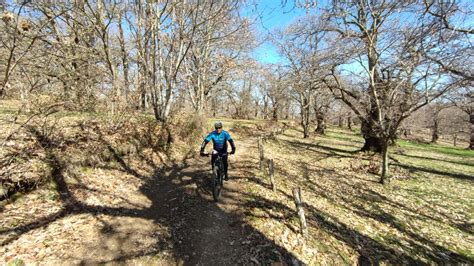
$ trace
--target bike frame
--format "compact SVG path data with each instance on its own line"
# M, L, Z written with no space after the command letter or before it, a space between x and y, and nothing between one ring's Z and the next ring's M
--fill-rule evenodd
M213 185L213 196L215 201L217 202L221 192L223 185L224 167L222 157L228 154L226 153L217 153L217 157L214 163L213 168L214 166L213 177L213 181L212 179Z
M214 150L212 154L213 155L217 155L217 157L213 164L212 185L212 192L214 200L216 203L218 200L223 186L224 176L224 171L223 156L225 156L229 154L227 152L223 153L220 153ZM201 153L201 156L208 156L211 154L205 153Z

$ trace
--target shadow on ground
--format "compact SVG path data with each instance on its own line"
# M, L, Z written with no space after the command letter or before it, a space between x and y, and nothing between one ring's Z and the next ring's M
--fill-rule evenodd
M257 196L245 191L239 183L244 180L261 189L270 189L269 185L254 175L256 168L255 162L243 158L233 167L233 181L226 183L221 203L214 203L210 192L209 163L206 159L190 159L181 164L165 167L156 165L148 158L143 159L143 163L155 170L148 176L140 176L138 169L133 169L113 146L102 138L102 142L112 154L120 170L146 181L140 188L140 192L152 203L146 208L95 206L89 205L76 199L71 191L71 187L65 180L66 162L55 152L58 144L31 126L30 130L46 153L63 207L61 211L37 221L9 229L1 229L0 235L9 235L0 245L5 246L32 230L44 227L64 217L80 214L91 214L100 219L104 215L116 218L128 217L142 219L167 229L168 234L155 234L152 246L130 250L122 247L129 245L133 238L133 232L127 235L119 234L120 229L116 224L104 221L102 232L103 238L115 237L119 242L119 247L110 258L84 259L81 263L90 264L113 262L122 262L147 256L161 256L165 251L170 253L172 262L188 265L267 264L278 262L295 265L303 264L292 252L279 245L246 222L248 217L263 218L255 216L250 210L255 207L261 210L269 217L280 222L293 232L298 230L289 221L295 215L294 210L279 202ZM323 230L359 253L359 264L376 264L380 262L387 262L391 264L423 264L418 255L440 264L447 263L474 263L473 259L447 249L420 235L411 228L407 228L392 214L378 206L387 205L401 209L408 215L440 222L446 219L433 210L429 216L390 199L368 187L358 186L348 180L347 176L338 175L331 169L313 169L302 163L300 166L307 189L316 195L329 201L341 203L350 211L362 217L376 220L395 229L407 237L405 242L393 238L391 243L382 242L352 228L343 221L324 210L311 205L306 205L308 222L311 227ZM284 144L299 149L305 148L321 157L351 157L355 151L349 151L318 144L308 144L296 141L289 141ZM311 171L328 171L338 176L332 181L339 186L337 190L331 189L309 178ZM287 201L292 201L292 196L281 190L277 190ZM108 246L94 245L90 249L102 249L107 252ZM282 169L277 169L281 176L292 176ZM372 202L370 208L360 202ZM349 195L346 191L355 191L357 195Z
M329 203L354 213L354 218L359 217L366 219L375 220L396 230L402 235L404 240L397 238L391 238L387 241L373 238L352 228L348 223L320 208L315 205L307 204L305 207L308 213L308 221L310 225L323 230L345 243L359 253L363 261L371 263L387 262L391 264L425 264L421 258L440 264L450 263L473 264L473 259L456 251L448 249L421 234L417 229L410 226L392 214L385 206L399 210L399 214L403 213L407 219L414 220L431 221L444 224L461 230L468 234L472 234L471 226L455 216L449 216L431 204L427 204L428 207L419 209L407 206L384 195L374 190L372 186L380 186L380 184L374 184L373 180L365 180L334 171L329 164L322 167L311 166L300 162L296 158L291 162L287 162L298 166L300 177L296 177L285 169L277 168L278 176L292 178L295 184L300 186L314 197L323 198ZM307 156L315 158L348 157L355 152L313 143L308 144L297 140L279 140L279 142L296 150L308 150ZM468 176L442 172L436 170L416 168L412 170L441 174L452 178L471 179ZM285 205L275 205L281 213L292 213ZM292 196L283 191L279 190L288 200L292 201ZM263 204L260 209L266 209Z
M34 127L29 127L30 131L44 150L63 206L61 211L31 223L0 231L0 235L8 236L0 245L5 246L32 230L44 227L64 217L80 214L91 214L99 219L104 215L118 218L128 217L145 219L168 229L168 236L157 235L153 245L142 250L130 252L121 247L134 236L129 234L116 237L119 241L119 251L115 250L113 257L105 259L101 258L85 260L81 262L89 264L126 261L146 256L160 256L164 250L169 251L174 262L189 265L266 264L274 262L283 262L287 264L298 265L303 264L293 254L273 241L245 222L246 206L245 194L236 184L226 183L222 203L216 203L212 201L208 176L209 162L205 160L190 159L192 165L185 163L165 168L154 165L155 171L151 176L142 176L125 162L111 144L103 140L104 144L113 155L121 170L146 181L139 191L151 201L151 207L142 209L102 206L92 206L76 199L71 191L70 185L65 181L64 172L67 164L54 150L59 145ZM103 233L104 240L112 236L119 230L113 223L104 222ZM107 250L107 246L96 245L90 248ZM264 204L270 205L275 203L268 202ZM236 179L244 177L235 175Z

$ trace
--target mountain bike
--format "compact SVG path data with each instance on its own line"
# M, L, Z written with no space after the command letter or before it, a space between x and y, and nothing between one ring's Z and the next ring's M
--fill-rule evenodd
M212 185L212 190L213 198L215 202L218 202L223 187L225 171L222 157L227 155L227 153L220 153L216 151L213 151L213 154L217 154L217 157L215 161L213 166ZM203 154L203 156L209 156L209 154L205 153L207 154Z

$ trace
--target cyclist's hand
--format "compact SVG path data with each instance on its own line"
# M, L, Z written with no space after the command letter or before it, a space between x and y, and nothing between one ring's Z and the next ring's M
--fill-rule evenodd
M235 150L233 150L229 153L232 155L235 154Z
M201 151L200 156L204 156L207 157L210 155L207 153L202 152Z

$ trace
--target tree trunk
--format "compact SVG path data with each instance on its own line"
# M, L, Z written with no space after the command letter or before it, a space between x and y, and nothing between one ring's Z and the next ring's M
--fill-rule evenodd
M278 121L278 115L279 103L277 102L276 101L273 105L272 116L272 118L274 121Z
M121 53L122 68L123 70L124 86L122 89L122 95L126 102L128 102L128 95L130 86L129 75L128 52L127 54L125 39L124 31L122 25L123 13L120 13L117 18L118 22L119 36L119 41Z
M6 95L8 89L10 85L9 86L8 79L8 75L2 82L0 79L0 99L4 98Z
M302 123L303 129L303 134L304 134L303 138L308 138L309 136L309 127L308 123Z
M259 103L257 99L255 102L255 111L254 118L256 119L258 118L259 110Z
M21 92L20 95L21 101L22 111L26 113L30 113L31 110L30 106L30 102L29 89L25 87L27 86L23 84L19 86L21 87Z
M439 124L438 113L436 113L433 120L434 124L433 125L432 132L432 136L431 143L437 143L437 142L439 138Z
M371 126L371 123L367 123L367 121L362 121L361 126L361 131L365 141L364 145L361 150L364 151L372 151L380 153L382 150L382 142L380 138L376 136L375 132L373 130L373 126Z
M147 107L147 95L145 90L143 86L142 88L141 94L140 101L141 99L140 104L140 108L142 111L146 111Z
M322 135L325 135L325 131L326 127L324 114L323 114L319 112L316 115L317 127L315 131L315 133Z
M268 109L268 98L265 94L263 98L264 103L263 108L263 119L265 119L265 121L268 117L268 113L267 115Z
M347 121L347 125L349 130L352 130L352 118L349 114Z
M301 125L303 128L303 138L308 138L309 136L309 125L310 105L310 99L302 94L300 94L300 99L301 119Z
M380 183L383 184L384 184L389 174L388 161L389 160L388 155L388 148L389 146L387 141L385 141L382 145L382 167Z
M469 148L470 150L474 150L474 109L473 111L471 107L470 118L471 130L470 139L470 143Z

